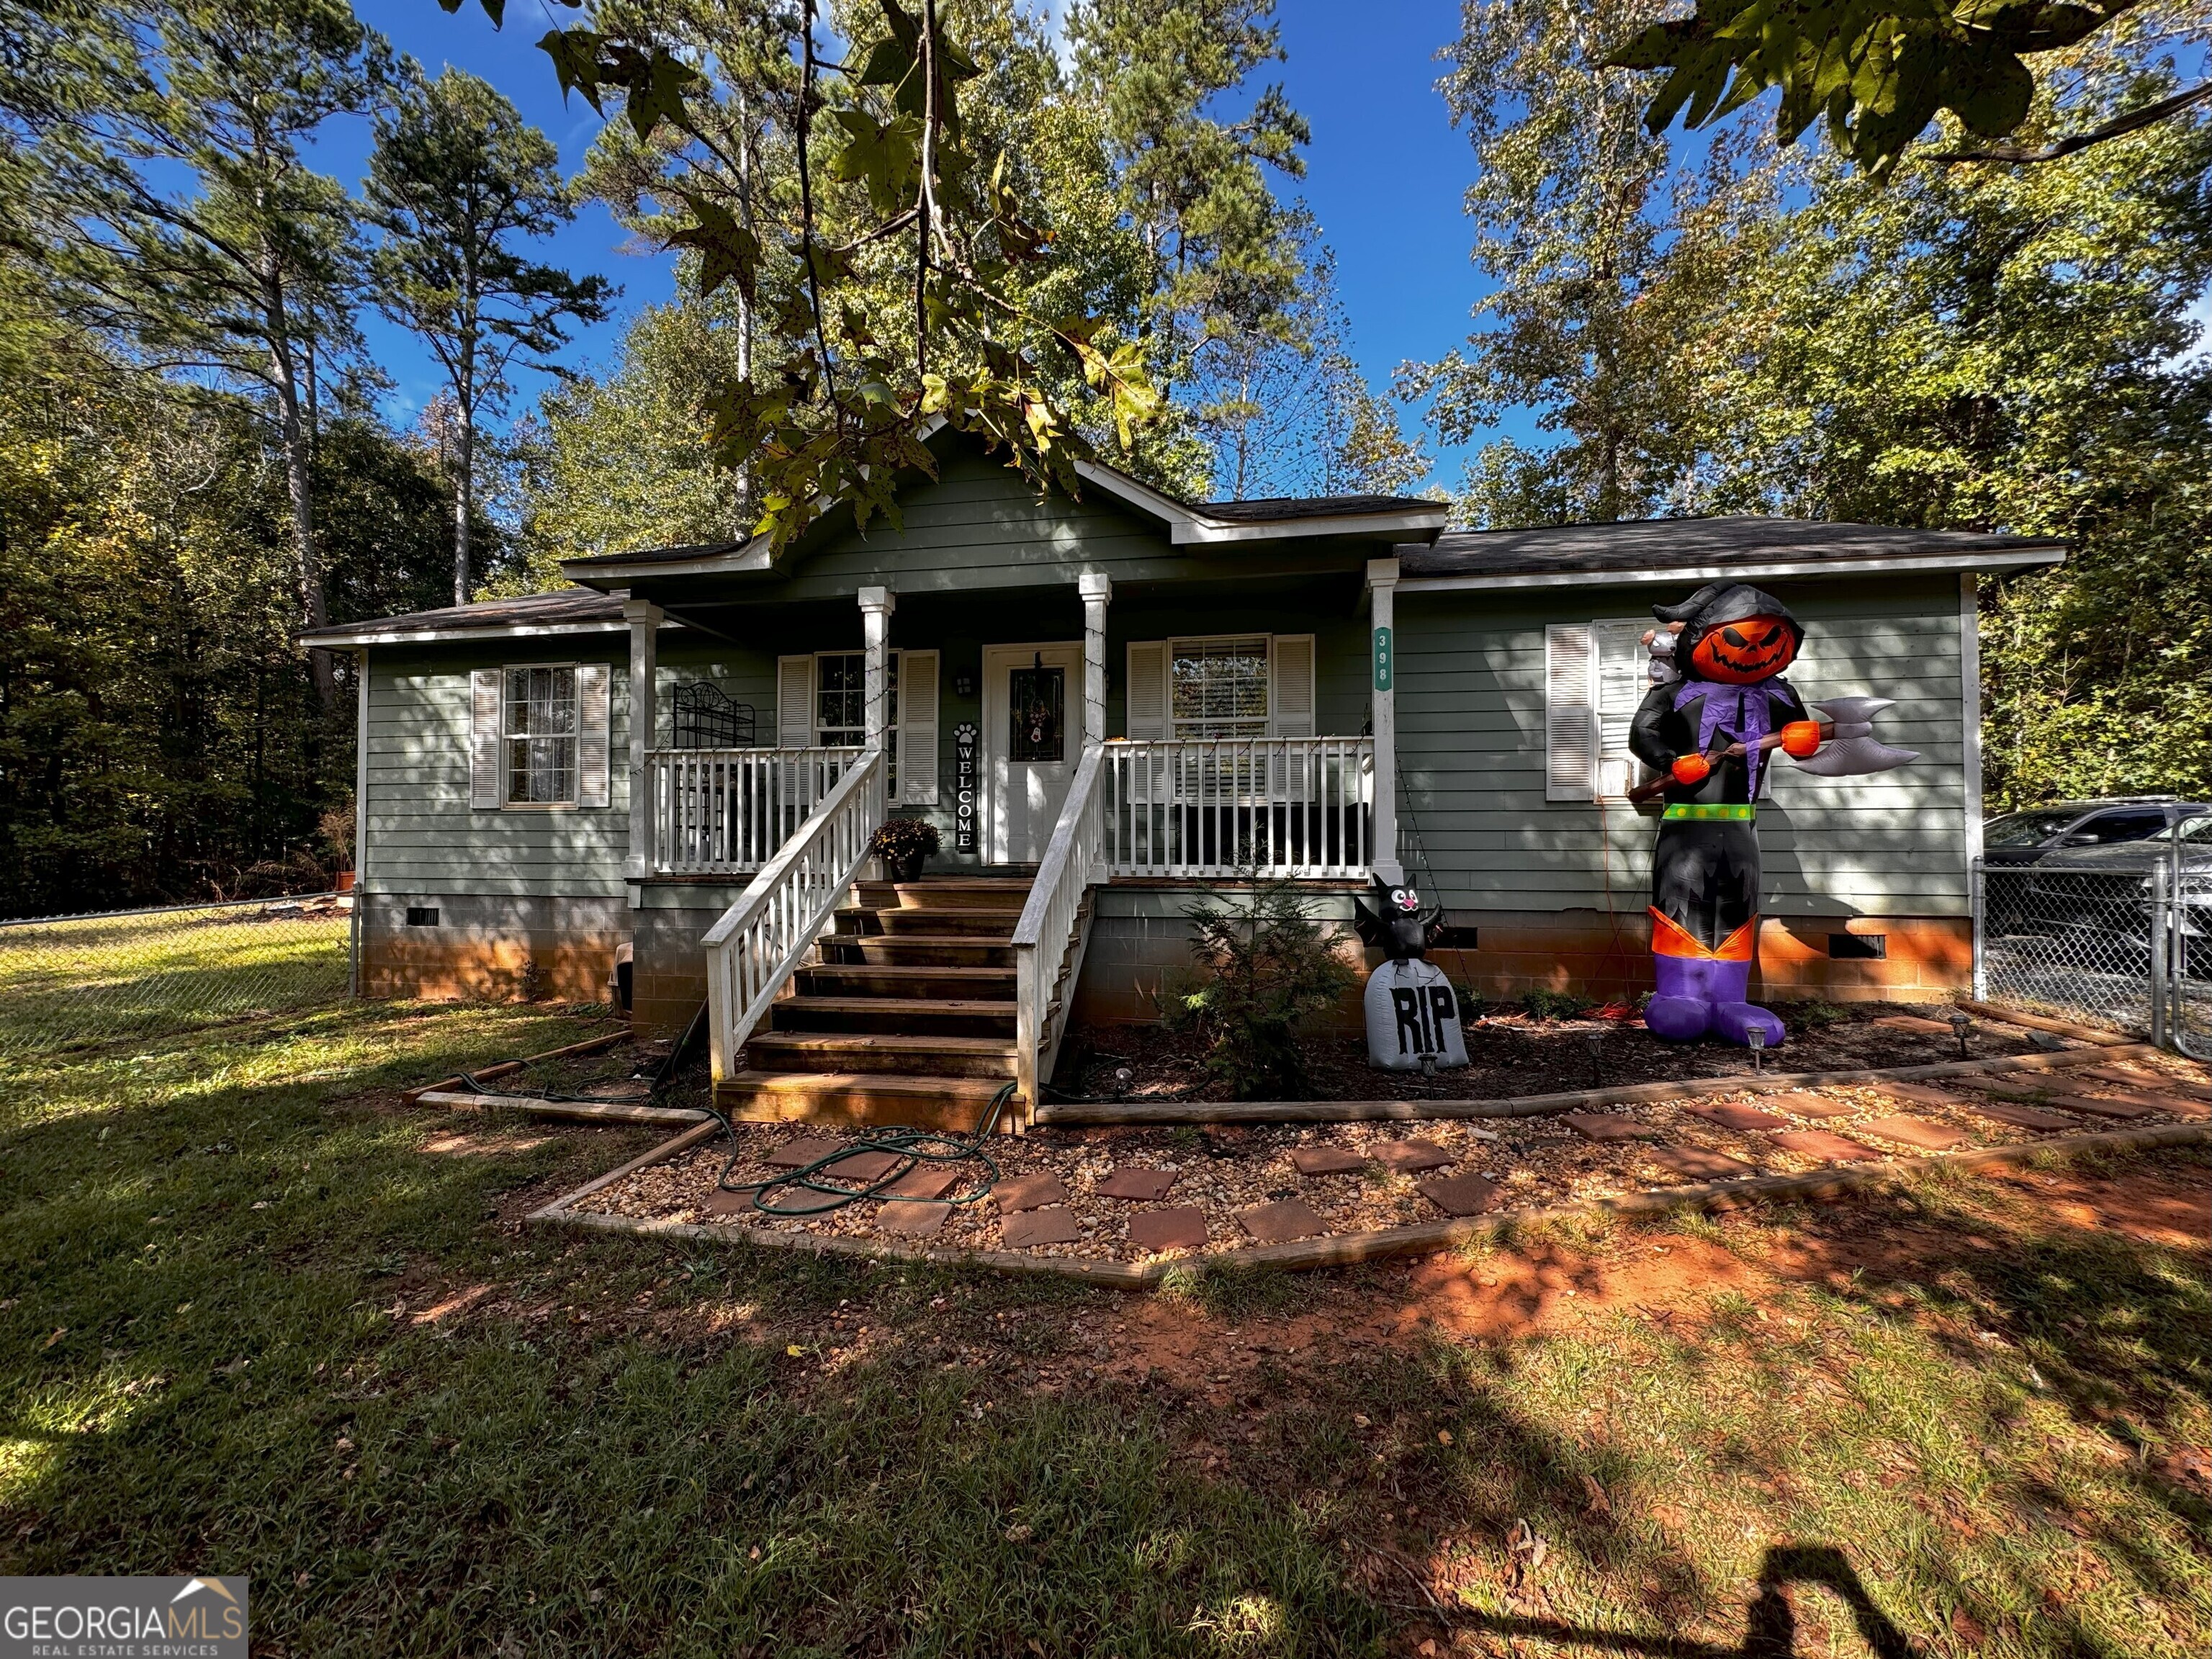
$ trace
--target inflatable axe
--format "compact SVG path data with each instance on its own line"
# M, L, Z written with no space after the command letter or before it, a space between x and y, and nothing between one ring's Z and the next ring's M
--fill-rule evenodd
M1861 775L1893 769L1918 758L1918 753L1887 745L1872 735L1871 716L1894 705L1892 699L1852 696L1812 704L1833 725L1833 736L1813 756L1797 763L1800 771L1824 777Z

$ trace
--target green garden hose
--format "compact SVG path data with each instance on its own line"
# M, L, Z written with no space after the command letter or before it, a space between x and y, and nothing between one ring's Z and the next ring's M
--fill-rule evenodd
M886 1196L886 1190L922 1164L981 1164L985 1172L980 1188L963 1196L911 1200L959 1206L976 1203L990 1192L1000 1170L982 1144L995 1131L1006 1104L1016 1092L1017 1085L1010 1081L996 1093L978 1127L969 1133L927 1131L903 1126L888 1126L804 1166L754 1182L731 1184L727 1177L743 1153L733 1151L717 1179L717 1190L736 1194L750 1193L753 1209L771 1215L807 1217L831 1212L857 1202ZM818 1177L838 1164L867 1152L890 1154L901 1162L862 1188L831 1185ZM786 1192L819 1199L819 1202L784 1203L773 1196ZM734 1142L735 1127L717 1109L708 1108Z

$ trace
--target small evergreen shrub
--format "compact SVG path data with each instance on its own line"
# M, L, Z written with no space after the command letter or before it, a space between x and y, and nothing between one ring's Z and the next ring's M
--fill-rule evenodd
M1525 994L1521 1000L1521 1005L1530 1019L1539 1022L1577 1018L1586 1011L1589 1005L1583 1000L1569 994L1545 989L1536 989Z
M1298 892L1288 881L1256 883L1241 900L1195 905L1184 912L1194 924L1194 977L1163 1000L1170 1027L1195 1030L1209 1042L1204 1065L1240 1099L1293 1098L1304 1092L1307 1076L1297 1038L1302 1021L1332 1006L1358 982L1355 973L1333 949Z

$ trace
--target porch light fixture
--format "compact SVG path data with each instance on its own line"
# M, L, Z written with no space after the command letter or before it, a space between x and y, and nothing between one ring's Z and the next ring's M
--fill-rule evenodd
M972 698L975 692L975 679L974 674L963 670L954 677L952 691L957 697L964 700Z

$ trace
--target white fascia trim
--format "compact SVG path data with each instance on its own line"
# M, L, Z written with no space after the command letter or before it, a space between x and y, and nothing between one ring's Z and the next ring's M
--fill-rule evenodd
M1396 513L1292 520L1264 524L1232 524L1209 519L1132 478L1081 459L1075 464L1079 478L1170 526L1173 546L1347 535L1370 537L1403 532L1441 532L1446 526L1449 508L1443 505Z
M585 565L579 562L563 562L562 574L580 585L592 586L645 577L693 575L764 571L774 568L768 537L756 537L735 551L685 562L644 561L629 564Z
M2062 546L2044 550L2031 549L1893 557L1804 561L1614 570L1454 576L1406 576L1398 584L1401 592L1483 591L1522 588L1668 583L1738 578L1960 572L2060 564L2064 560Z
M627 634L629 625L626 620L618 618L603 622L576 622L541 624L509 624L495 627L431 629L401 631L365 632L309 639L302 642L313 648L353 647L420 643L463 642L483 640L533 638L596 634ZM662 629L682 628L682 623L665 619L659 624Z

